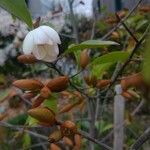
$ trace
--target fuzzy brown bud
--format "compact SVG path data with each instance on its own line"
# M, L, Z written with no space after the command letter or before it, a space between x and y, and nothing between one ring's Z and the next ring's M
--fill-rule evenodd
M60 92L65 90L68 86L69 80L68 76L58 76L60 77L55 77L57 78L51 79L51 80L47 82L46 86L53 92Z
M17 57L18 61L21 63L28 64L32 64L37 62L37 60L35 56L31 54L29 55L21 55Z
M19 88L23 90L33 91L40 90L43 86L43 85L40 81L32 79L20 79L22 80L17 80L13 82L13 84L14 86Z

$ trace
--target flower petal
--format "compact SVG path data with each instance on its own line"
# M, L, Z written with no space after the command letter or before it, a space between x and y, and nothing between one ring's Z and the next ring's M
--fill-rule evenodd
M43 45L39 45L35 46L34 50L32 51L34 56L39 60L42 60L46 55L47 51L46 47L47 49L46 45L47 44Z
M50 46L52 45L47 45L47 53L43 60L48 62L52 62L56 60L57 58L58 53L59 54L58 46L56 45Z
M23 50L24 54L31 54L31 53L34 48L33 33L34 35L33 31L30 31L26 36L23 43Z
M58 34L55 30L48 26L41 26L38 28L42 29L43 32L55 43L61 44L60 38Z
M33 35L34 43L38 45L43 44L51 44L52 46L53 42L45 33L46 32L43 32L40 28L36 28L38 29L33 30Z

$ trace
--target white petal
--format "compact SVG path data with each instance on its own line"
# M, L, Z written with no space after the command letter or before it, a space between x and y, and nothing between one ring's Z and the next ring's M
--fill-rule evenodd
M53 57L54 55L54 57L58 55L59 54L59 50L57 45L51 45L53 46L49 46L49 51L47 53L48 55Z
M34 43L38 45L42 44L40 45L45 44L51 44L52 46L53 42L45 33L46 32L43 32L40 28L36 28L38 29L33 30L33 35Z
M26 36L23 42L23 52L26 54L30 54L34 48L33 33L34 35L33 31L30 31Z
M48 26L41 26L38 28L42 29L43 32L55 43L61 44L60 38L58 34L55 30Z
M35 46L35 47L33 51L32 51L34 56L39 60L41 60L46 56L47 50L46 48L48 48L44 45L39 45Z
M52 45L47 45L47 53L43 60L48 62L52 62L56 60L57 58L58 52L59 54L58 46L56 45L50 46Z

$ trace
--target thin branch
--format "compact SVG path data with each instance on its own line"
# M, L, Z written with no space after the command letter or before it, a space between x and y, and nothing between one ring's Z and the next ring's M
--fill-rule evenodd
M80 74L83 70L82 68L80 71L79 71L75 74L69 77L69 78L73 78Z
M83 131L79 131L78 134L82 136L83 138L88 139L88 140L93 142L94 143L99 145L105 150L112 150L112 148L102 142L98 141L97 139L93 138L88 134Z
M147 129L146 130L136 141L131 147L130 150L139 150L146 141L150 139L150 127Z
M24 132L30 133L29 134L34 136L38 138L40 138L44 140L48 140L48 138L46 136L36 133L32 131L30 131L26 129L23 128L17 127L14 125L12 125L6 122L0 122L0 124L1 126L10 128L18 131L22 131L22 129L24 129Z
M112 79L112 82L108 88L109 90L117 80L117 79L122 73L126 67L130 62L132 59L132 58L137 50L138 50L144 40L146 35L147 35L150 25L149 24L144 33L137 44L135 46L132 51L130 55L126 61L119 70L114 79L113 81Z
M119 23L106 34L100 39L102 40L107 39L112 33L113 32L121 26L122 22L126 22L124 21L130 17L130 16L136 9L142 1L143 0L139 0L137 3L136 5L135 3L135 5L128 14L127 16L126 16L122 19L121 19Z
M127 26L124 22L121 22L121 23L127 31L135 41L136 43L140 42L138 40L132 32ZM117 13L116 12L116 16L119 21L121 21L121 19Z

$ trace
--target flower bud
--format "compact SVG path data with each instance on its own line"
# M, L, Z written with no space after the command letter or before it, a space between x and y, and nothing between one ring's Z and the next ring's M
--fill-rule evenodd
M46 107L40 107L42 108L37 107L39 108L34 108L29 110L28 113L30 116L36 119L40 122L44 124L50 124L48 125L53 126L56 122L55 116L54 112L50 109Z
M60 127L60 129L62 133L63 136L69 137L73 137L76 132L77 132L77 128L75 124L71 121L65 121Z
M68 104L63 107L59 112L59 114L61 114L67 112L68 112L72 109L78 104L75 103L73 104Z
M68 87L69 79L67 76L60 76L58 77L57 77L53 79L52 79L45 85L53 92L60 92L64 90Z
M28 64L32 64L37 62L37 60L34 55L30 54L31 55L21 55L17 57L18 61L21 63Z
M86 49L82 51L80 55L80 65L83 70L89 63L89 59L90 59L88 54L88 50Z
M40 93L41 97L45 98L45 99L51 96L52 93L51 92L49 88L45 86L41 89Z
M43 86L43 85L40 81L32 79L20 79L22 80L17 80L13 82L13 85L23 90L33 91L40 90Z
M141 73L137 73L133 75L127 77L122 80L121 81L121 85L123 90L127 90L128 88L134 86L132 87L137 87L137 88L144 84L144 80L142 74Z
M36 96L35 98L33 98L32 102L33 100L32 104L32 108L35 108L39 106L44 102L45 98L40 95Z
M146 13L150 12L150 6L140 6L139 9L140 11Z
M127 100L133 100L133 97L129 92L125 91L120 95L124 96Z
M104 88L110 84L111 82L111 80L98 80L96 87L100 89Z
M74 139L76 150L79 150L81 147L81 136L79 134L75 134Z
M70 147L74 147L72 146L74 145L72 140L70 138L66 137L63 138L64 143Z
M87 85L95 87L97 82L97 77L93 75L94 76L85 76L84 79Z
M55 144L51 143L50 145L50 149L48 150L61 150L61 148Z
M63 136L62 135L61 131L57 129L58 130L56 130L52 133L50 134L48 138L48 142L52 143L57 142L62 139Z
M36 58L36 59L48 62L52 62L56 60L59 53L58 43L59 44L61 44L60 38L58 34L55 30L48 26L40 26L33 30L28 33L25 38L23 42L23 52L26 54L33 54Z

